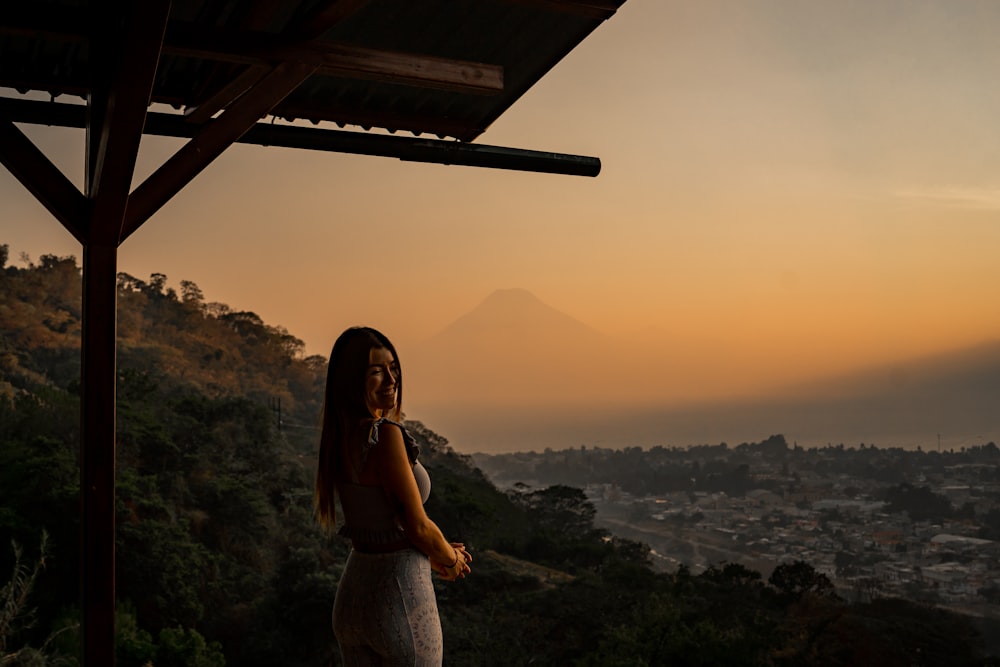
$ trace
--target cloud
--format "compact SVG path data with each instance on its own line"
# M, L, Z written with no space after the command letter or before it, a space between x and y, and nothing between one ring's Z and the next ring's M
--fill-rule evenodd
M985 211L1000 211L1000 187L981 187L943 186L918 189L901 190L893 193L898 199L921 202L942 207L967 209Z

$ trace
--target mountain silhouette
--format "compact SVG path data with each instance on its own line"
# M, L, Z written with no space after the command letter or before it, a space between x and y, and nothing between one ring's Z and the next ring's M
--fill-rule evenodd
M496 335L512 335L521 338L528 337L552 346L563 344L577 346L588 342L595 345L601 345L607 342L603 335L568 315L544 303L528 290L520 288L495 290L470 312L458 318L427 342L433 346L444 346L457 344L463 341L491 343Z
M587 443L621 446L684 445L717 442L748 442L781 432L805 445L875 443L885 446L936 446L939 433L944 445L996 439L1000 425L1000 341L879 366L838 377L822 378L751 398L683 401L666 392L684 392L690 388L689 368L676 375L670 369L693 361L684 359L684 348L666 344L647 347L608 336L548 305L525 289L497 290L433 336L411 348L405 363L409 406L449 428L449 436L467 442L470 450L489 451L571 446ZM673 362L665 353L676 352L683 358ZM664 357L651 358L662 350Z
M421 399L430 402L442 401L475 402L485 401L524 405L539 401L555 405L591 400L607 393L608 376L620 351L615 341L572 317L546 304L526 289L504 289L493 292L474 308L431 337L412 346L410 358L404 361L408 373L417 387Z

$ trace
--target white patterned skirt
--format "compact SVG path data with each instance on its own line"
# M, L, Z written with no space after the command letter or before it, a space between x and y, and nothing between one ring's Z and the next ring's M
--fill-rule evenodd
M346 667L388 666L439 667L443 659L443 639L431 574L430 563L426 555L413 548L385 553L364 553L352 550L338 586L333 612L333 627Z

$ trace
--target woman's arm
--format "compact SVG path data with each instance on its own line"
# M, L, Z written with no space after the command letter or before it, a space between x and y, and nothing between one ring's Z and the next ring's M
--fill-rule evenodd
M407 453L401 430L396 425L384 423L379 424L378 445L372 452L373 462L383 486L403 507L403 526L408 537L415 546L429 557L435 570L447 578L452 579L463 576L471 571L469 564L471 558L464 546L459 543L452 544L447 541L438 527L426 514L419 489L412 471L412 464Z

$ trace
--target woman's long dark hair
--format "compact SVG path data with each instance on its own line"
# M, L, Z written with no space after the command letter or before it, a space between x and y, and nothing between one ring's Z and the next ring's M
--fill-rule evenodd
M334 490L339 457L338 451L350 433L364 421L375 417L365 399L366 374L370 363L370 354L373 349L384 348L390 351L398 367L399 361L395 348L383 333L368 327L353 327L344 331L335 342L330 357L324 395L321 436L314 497L314 503L320 525L332 529L336 524ZM386 417L398 420L402 413L402 373L397 376L397 398L395 408Z

